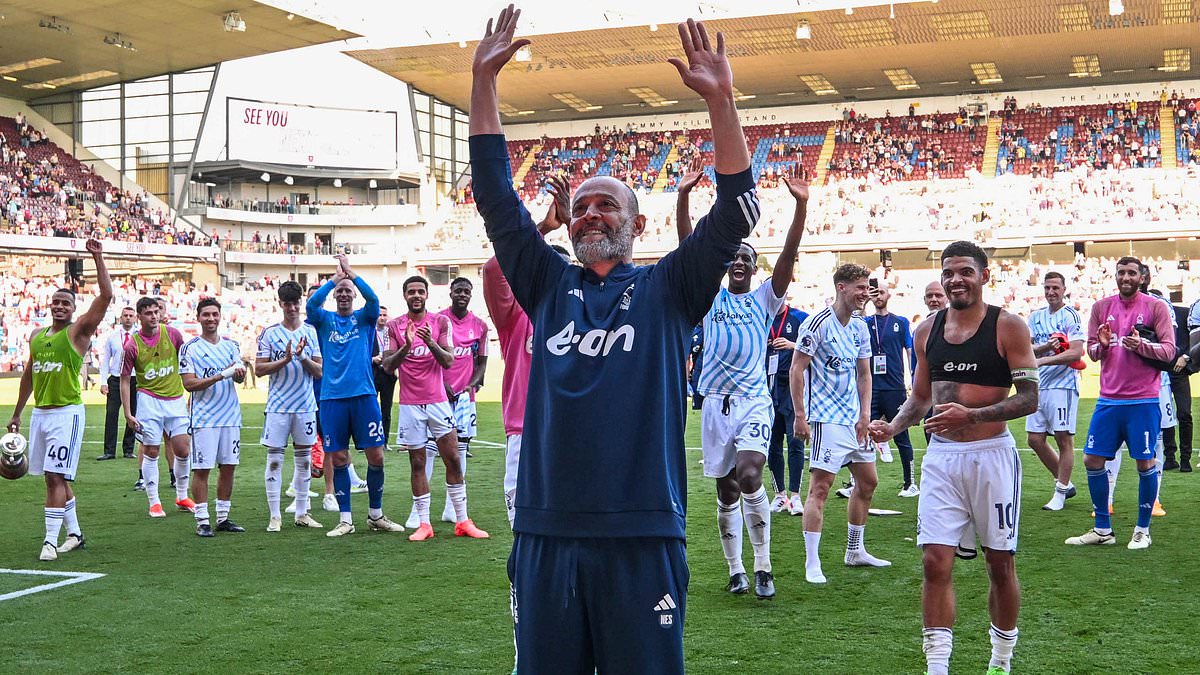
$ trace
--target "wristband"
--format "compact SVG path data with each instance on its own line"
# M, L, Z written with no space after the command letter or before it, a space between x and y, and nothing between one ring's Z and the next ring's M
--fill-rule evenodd
M227 368L220 373L223 379L228 379L234 376L239 367L240 366L234 365Z

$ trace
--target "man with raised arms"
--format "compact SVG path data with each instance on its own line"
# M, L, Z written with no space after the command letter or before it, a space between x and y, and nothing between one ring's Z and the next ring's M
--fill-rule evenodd
M728 288L721 288L703 322L705 345L697 391L703 396L701 434L705 476L716 479L718 510L718 532L729 571L728 591L739 595L749 591L749 582L742 560L742 537L743 521L751 541L754 557L754 591L758 598L770 598L775 595L770 553L770 499L762 483L762 469L766 463L774 415L766 368L770 325L785 302L806 217L808 183L800 171L788 178L788 186L798 204L770 280L750 290L757 268L757 251L748 243L742 243L727 273Z
M724 273L759 216L748 152L733 97L733 82L722 34L712 41L703 25L690 22L678 26L687 60L671 59L686 85L706 101L712 125L717 189L713 208L681 246L651 266L633 267L633 240L647 227L631 188L608 176L585 180L573 195L568 230L580 267L569 264L547 245L515 192L500 119L497 80L501 69L528 40L513 40L519 14L510 5L489 26L474 55L470 126L471 161L475 199L502 270L535 329L516 503L514 549L509 561L518 667L521 674L615 672L683 673L683 631L687 578L685 543L687 461L684 449L684 360L691 331L710 308Z
M380 301L369 285L353 271L345 255L338 254L335 274L310 296L306 304L306 321L316 329L321 352L330 366L323 369L320 397L321 428L324 434L325 471L332 465L335 493L339 510L339 524L325 534L330 537L339 537L355 532L351 510L350 441L367 455L368 524L373 531L402 532L403 527L387 518L382 512L382 497L384 485L384 445L386 441L377 394L373 383L371 360ZM322 307L330 293L334 298L336 309L333 313ZM365 306L359 309L353 309L358 292L363 295Z
M46 490L44 506L45 534L39 560L54 561L60 553L84 547L85 539L78 521L75 495L71 486L77 470L85 426L85 410L81 399L80 374L84 355L90 350L92 337L104 317L113 297L112 283L102 254L102 243L92 238L85 245L96 266L98 295L79 319L75 321L76 296L74 291L62 287L52 294L50 305L51 326L33 331L30 336L30 356L22 373L13 414L7 428L10 433L19 433L22 412L32 394L34 401L29 437L29 475L44 475ZM64 524L67 531L67 538L60 546L59 537Z
M988 675L1009 673L1017 635L1020 590L1015 569L1020 507L1021 463L1007 422L1035 412L1038 402L1038 378L1028 326L1021 318L983 302L982 289L990 280L987 254L974 243L959 240L943 250L941 281L950 306L918 326L915 338L917 362L911 394L891 422L877 420L870 423L871 436L878 442L887 441L922 418L932 405L935 414L924 425L932 437L921 467L921 492L918 500L917 543L923 550L924 584L922 594L924 651L929 675L947 675L952 650L955 601L952 576L955 554L964 534L973 529L984 547L990 585L989 598L991 653Z

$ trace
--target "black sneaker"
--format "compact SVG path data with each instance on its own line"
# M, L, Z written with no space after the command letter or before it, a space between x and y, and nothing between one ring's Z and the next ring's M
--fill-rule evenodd
M116 459L115 454L104 454L96 458L97 461L113 460Z
M1064 498L1069 499L1075 497L1077 494L1077 489L1073 484L1069 486Z
M140 478L134 483L133 489L135 491L144 491L145 487L144 480Z
M1180 468L1180 464L1173 458L1166 458L1162 470L1167 471L1175 470Z
M170 476L170 488L173 488L172 489L176 487L176 478L174 473L172 469L169 474Z
M727 591L734 594L743 594L748 593L750 588L749 583L749 579L746 573L742 573L732 574L726 588Z
M240 533L245 532L245 529L230 520L226 519L218 522L216 529L218 531L225 532Z
M766 599L774 597L775 591L772 572L760 571L754 572L755 580L755 595L760 599Z
M123 458L128 459L136 459L137 455L135 453L129 452L124 452L123 457Z
M213 537L214 533L211 525L207 523L198 524L196 528L196 534L201 537Z
M1191 466L1190 458L1180 459L1179 471L1182 473L1188 473L1193 471L1192 464Z

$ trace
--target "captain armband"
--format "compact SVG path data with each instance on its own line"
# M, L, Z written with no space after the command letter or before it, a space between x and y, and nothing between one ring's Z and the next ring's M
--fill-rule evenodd
M1015 368L1010 371L1011 378L1014 382L1023 381L1031 381L1037 383L1039 380L1038 368Z

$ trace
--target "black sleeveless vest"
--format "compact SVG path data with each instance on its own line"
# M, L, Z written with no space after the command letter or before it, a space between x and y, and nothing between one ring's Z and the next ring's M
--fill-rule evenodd
M947 310L937 312L926 346L926 357L929 365L931 382L943 381L1008 388L1012 385L1011 371L1007 361L999 354L997 347L997 324L1000 307L988 305L986 314L974 335L961 344L953 344L945 341L944 332Z

